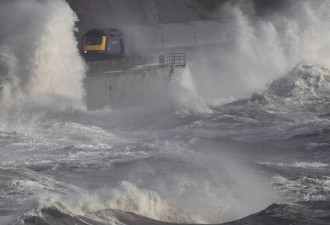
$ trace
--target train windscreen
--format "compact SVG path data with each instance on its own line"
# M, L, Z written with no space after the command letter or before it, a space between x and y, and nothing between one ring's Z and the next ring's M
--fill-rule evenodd
M85 37L85 45L101 45L102 43L102 36L99 34L87 34Z

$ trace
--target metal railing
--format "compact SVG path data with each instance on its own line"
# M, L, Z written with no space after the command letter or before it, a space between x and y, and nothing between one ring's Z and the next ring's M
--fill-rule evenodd
M186 53L166 53L166 54L159 56L159 66L162 67L166 66L179 67L185 68L186 66Z

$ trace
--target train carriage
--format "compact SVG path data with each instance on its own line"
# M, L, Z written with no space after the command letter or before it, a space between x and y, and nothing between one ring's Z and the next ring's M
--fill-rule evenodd
M88 60L97 60L106 59L114 57L123 57L125 53L124 44L124 36L122 32L117 29L108 28L106 29L94 29L90 30L83 35L82 45L81 50L84 57Z
M83 55L87 61L94 60L102 60L127 56L146 56L166 53L166 52L179 49L182 51L189 51L194 48L212 44L222 44L229 40L226 22L210 21L195 21L195 22L168 24L160 24L156 26L148 25L139 25L126 27L122 27L121 30L112 28L102 29L93 29L84 34L82 41L82 45L81 50Z

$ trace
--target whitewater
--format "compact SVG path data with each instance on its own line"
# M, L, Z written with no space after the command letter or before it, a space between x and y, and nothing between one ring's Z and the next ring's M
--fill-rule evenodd
M0 2L0 74L1 88L0 123L0 224L30 225L59 224L100 225L115 224L296 224L330 224L330 164L329 141L330 113L330 4L326 1L291 1L286 9L263 18L248 19L236 6L228 5L221 10L229 19L230 43L223 48L197 52L195 57L189 57L188 67L179 78L170 83L167 94L155 94L152 100L119 108L108 107L95 111L88 111L84 103L84 78L88 68L79 54L75 37L77 17L64 0L14 0Z

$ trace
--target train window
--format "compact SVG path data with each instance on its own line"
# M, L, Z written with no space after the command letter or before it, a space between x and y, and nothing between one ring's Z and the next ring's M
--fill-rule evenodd
M100 45L102 42L102 37L100 36L90 35L86 35L85 38L85 44L88 45Z

